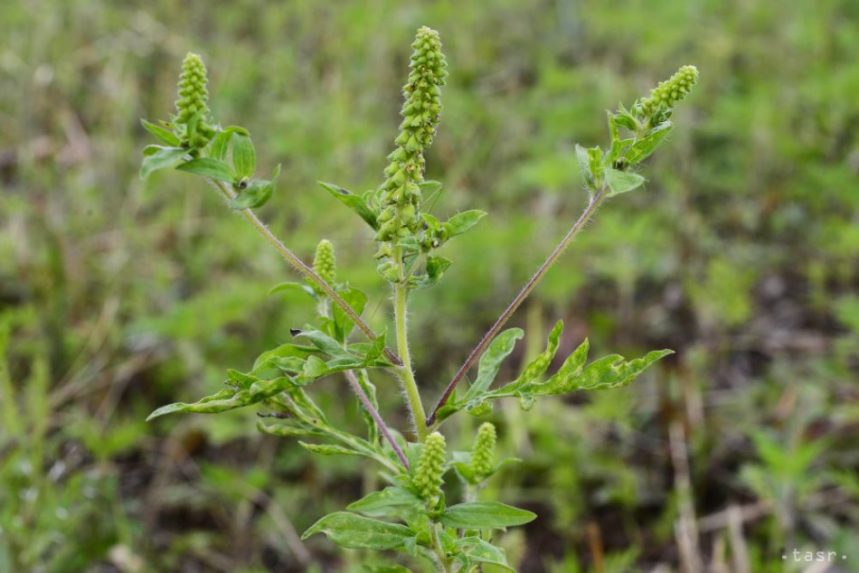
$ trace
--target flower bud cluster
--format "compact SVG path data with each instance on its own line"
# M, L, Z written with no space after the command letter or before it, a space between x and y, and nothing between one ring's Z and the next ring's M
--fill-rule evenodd
M431 505L435 504L441 495L441 488L443 484L443 478L446 455L446 442L444 436L438 432L433 432L424 442L412 481L419 495Z
M669 109L688 95L698 79L698 71L696 67L691 65L685 65L667 80L659 83L657 87L652 90L648 97L640 99L634 106L634 111L640 116L652 116L664 109Z
M491 475L495 470L496 431L494 425L489 422L485 422L480 427L472 449L471 465L476 478L483 479Z
M199 149L205 146L215 134L215 128L210 124L211 114L208 106L207 73L203 60L197 54L188 53L184 59L178 85L178 98L175 105L177 113L173 120L176 134L180 139L183 146L190 149Z
M423 27L418 30L413 46L408 82L403 89L405 101L401 111L402 121L399 134L395 140L396 149L388 156L389 163L385 170L385 180L379 191L380 212L377 219L379 224L376 238L381 244L377 257L383 259L389 259L393 256L394 244L406 237L417 234L421 223L420 213L421 191L419 184L423 181L425 165L424 150L431 145L439 122L441 109L440 89L445 83L447 75L447 64L441 49L441 43L438 32L427 27ZM388 266L397 265L397 261L387 261ZM383 275L390 275L382 269Z
M333 244L326 239L322 239L317 245L313 262L313 270L326 282L330 285L334 286L336 279L336 259ZM314 290L320 293L320 289L314 284Z

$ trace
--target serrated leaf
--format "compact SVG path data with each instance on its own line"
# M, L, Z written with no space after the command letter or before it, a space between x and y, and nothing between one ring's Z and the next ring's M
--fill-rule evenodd
M343 188L333 184L319 181L319 185L325 189L335 198L357 214L371 227L375 230L378 230L377 213L370 207L365 199L361 196L354 194Z
M274 188L272 181L260 180L254 180L249 183L245 189L241 190L235 198L230 203L230 207L235 210L254 209L262 206L269 200L273 193Z
M323 533L334 542L342 547L354 549L371 549L382 550L398 548L414 535L410 528L403 525L385 522L365 517L350 512L336 512L322 518L303 533L302 540L318 533Z
M232 157L233 167L238 179L253 177L256 167L256 152L251 138L247 134L234 133L232 140Z
M564 392L557 390L568 384L568 381L580 375L587 361L589 350L589 340L586 338L565 360L557 372L544 383L531 382L522 388L522 408L528 410L533 404L533 396L528 395L529 392L535 392L539 394L554 394Z
M543 376L555 357L564 327L563 320L558 320L548 336L546 349L527 364L517 379L502 388L503 391L514 391L523 386L538 381Z
M346 506L348 510L364 514L371 517L394 516L400 515L400 511L404 508L411 508L420 506L423 502L416 495L405 489L400 487L390 486L381 491L372 492L363 498Z
M641 186L646 181L644 177L636 173L618 170L613 168L607 168L605 171L605 178L610 190L607 196L611 197L631 191Z
M177 166L178 170L184 171L221 181L231 183L235 178L235 174L229 166L222 161L208 157L196 158L190 161Z
M478 373L474 382L469 388L463 399L464 403L477 398L489 388L496 376L504 359L512 352L517 340L521 339L524 334L521 328L511 328L499 334L492 342L480 358L478 365Z
M455 505L447 508L440 518L440 522L446 526L461 529L498 529L526 524L538 517L535 513L498 502L471 502Z
M180 147L181 143L180 139L170 130L164 127L152 123L144 119L141 119L142 126L151 134L167 145L173 147Z
M146 179L154 172L159 170L172 168L183 162L188 153L187 149L176 147L148 146L144 151L144 158L141 164L140 173L141 179Z
M487 213L480 210L468 210L456 214L449 218L443 227L447 230L448 237L454 237L462 234L466 232L476 225Z
M539 386L533 389L540 394L561 394L579 390L592 390L622 386L630 383L650 366L662 358L674 352L670 350L659 350L649 352L644 356L627 362L622 356L615 354L603 357L591 363L581 371L566 372L560 371L543 386Z

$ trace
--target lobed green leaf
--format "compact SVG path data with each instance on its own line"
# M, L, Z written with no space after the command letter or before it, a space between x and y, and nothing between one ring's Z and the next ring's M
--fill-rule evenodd
M521 328L511 328L499 334L492 342L481 357L478 363L478 373L474 382L469 388L463 399L466 402L476 399L488 389L496 377L502 362L512 351L517 341L523 337L524 333Z

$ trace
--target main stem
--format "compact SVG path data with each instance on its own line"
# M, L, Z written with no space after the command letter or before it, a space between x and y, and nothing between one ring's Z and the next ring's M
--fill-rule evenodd
M456 386L515 312L559 258L595 212L605 197L605 186L592 195L588 204L579 217L542 264L523 287L473 349L446 387L442 395L426 422L426 426L431 426L435 422L439 411L450 398Z
M329 284L276 237L251 209L242 209L241 213L257 230L282 256L291 266L314 283L336 304L341 308L367 337L371 342L378 337L373 330L335 290ZM209 179L222 193L227 199L235 199L236 193L220 181ZM399 357L386 347L384 353L388 360L398 366L402 364Z
M413 419L418 440L422 442L427 434L426 415L414 375L412 367L408 343L407 320L407 288L404 280L395 284L395 298L394 305L397 351L403 364L398 370L399 378L406 396L411 415ZM397 251L394 256L399 260L401 255ZM404 274L402 268L402 262L400 262L401 272L401 278Z

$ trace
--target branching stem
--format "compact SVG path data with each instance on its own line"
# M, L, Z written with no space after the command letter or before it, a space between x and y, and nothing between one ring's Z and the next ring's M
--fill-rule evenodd
M372 329L338 293L321 277L311 267L305 263L282 242L272 232L257 216L251 209L242 209L241 213L257 230L281 255L293 268L313 282L337 305L341 308L367 337L372 341L376 339L377 335ZM232 200L236 196L235 192L218 180L208 180L228 199ZM398 366L402 364L398 356L386 347L384 352L389 361Z
M499 317L469 354L446 387L442 395L426 422L426 426L432 426L435 422L439 411L449 400L456 386L519 307L539 283L596 211L606 196L606 190L604 186L595 192L590 198L589 202L579 217L561 240L502 313Z
M384 438L388 441L393 450L407 471L409 468L409 463L407 458L397 442L395 440L388 427L385 423L377 409L373 405L363 388L361 386L353 371L347 370L345 373L350 386L375 422Z

